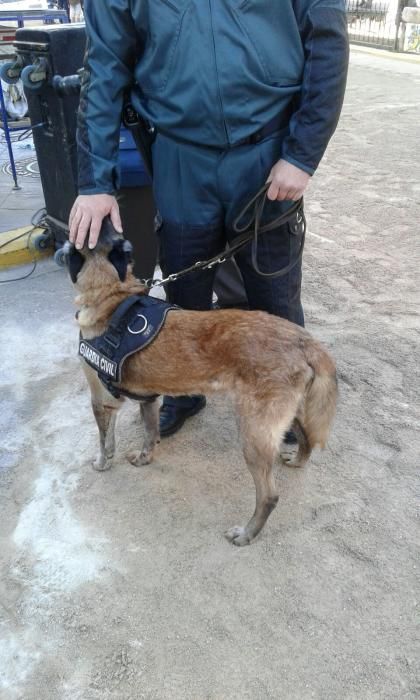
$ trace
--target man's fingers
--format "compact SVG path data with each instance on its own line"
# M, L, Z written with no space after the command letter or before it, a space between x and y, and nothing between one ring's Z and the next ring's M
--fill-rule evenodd
M111 208L110 215L111 221L113 225L117 232L122 233L123 229L118 205L116 205Z
M278 201L284 201L288 200L288 194L289 190L284 186L280 187L279 188L277 198Z
M287 201L297 201L302 197L305 190L310 179L310 175L301 169L288 162L281 158L273 167L267 180L270 184L267 195L270 200Z
M284 189L282 192L283 196L283 201L294 201L295 193L296 193L296 189L287 189L289 190Z
M83 248L83 246L89 230L91 222L91 217L90 213L84 213L78 227L77 235L75 241L76 248L79 249Z
M302 197L302 193L303 194L301 190L294 190L291 194L291 198L290 196L291 201L297 201Z
M104 217L110 214L114 227L120 232L122 232L121 220L120 218L118 204L113 196L105 193L100 193L89 195L79 195L74 203L69 216L69 239L79 250L88 242L90 249L96 246Z
M294 187L287 186L287 184L281 183L273 179L267 192L267 196L269 200L276 201L297 201L301 198L303 193L301 189Z
M77 209L77 205L78 204L74 203L71 209L69 217L69 228L71 229L72 222Z
M70 242L74 244L76 240L78 229L83 213L80 208L76 208L75 212L74 212L72 220L70 224L70 228L69 237Z
M267 196L269 200L276 201L285 201L291 199L289 195L295 191L295 190L280 180L274 178L267 192Z
M269 200L274 201L278 198L279 188L274 181L272 181L269 188L267 192L267 196Z
M92 249L96 246L99 236L102 225L103 220L102 216L98 215L94 215L92 219L90 224L89 243L89 248Z

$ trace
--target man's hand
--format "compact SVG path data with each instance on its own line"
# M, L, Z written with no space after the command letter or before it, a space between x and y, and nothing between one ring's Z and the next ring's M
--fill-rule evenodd
M122 227L117 200L114 196L107 194L93 194L91 195L79 195L75 201L70 213L69 222L70 231L69 234L69 239L78 249L82 248L88 235L88 240L89 248L94 248L97 242L103 220L108 214L114 227L119 233L122 233Z
M268 190L267 195L268 199L282 201L297 201L302 197L310 179L310 175L287 161L280 159L273 167L267 179L271 184Z

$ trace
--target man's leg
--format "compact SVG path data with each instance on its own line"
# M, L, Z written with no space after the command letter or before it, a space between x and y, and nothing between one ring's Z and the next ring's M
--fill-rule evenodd
M220 226L194 226L166 221L162 221L158 231L160 255L160 264L164 277L187 268L199 260L209 259L223 249L223 237ZM192 272L175 282L167 283L166 292L168 301L177 304L183 308L195 310L209 310L212 306L213 287L215 272L215 268Z
M226 206L225 224L229 243L234 239L233 222L245 205L264 184L273 165L281 156L282 141L287 134L287 129L266 138L258 144L240 146L231 150L222 161L218 178L222 184L223 196ZM301 287L301 261L299 261L287 275L275 278L264 278L253 269L251 254L251 243L237 255L236 260L244 281L250 309L267 311L303 326L304 320L300 297ZM258 245L258 266L264 273L270 273L285 267L296 259L301 245L303 229L294 217L289 223L260 235ZM262 221L263 224L274 220L290 207L293 202L273 202L267 201Z
M160 245L160 264L165 277L188 267L197 261L211 258L223 249L225 240L222 223L222 212L218 201L215 165L217 155L208 150L178 143L159 135L153 147L154 185L155 199L162 222L158 230ZM207 310L211 309L215 269L191 273L166 287L167 299L186 309ZM170 397L165 395L160 414L160 432L162 437L168 436L179 430L187 418L195 414L205 406L205 396Z
M159 231L160 245L160 261L163 273L165 277L188 267L198 260L209 258L216 254L222 247L220 228L185 226L163 221ZM215 268L189 274L177 281L167 285L167 298L171 303L175 303L185 309L210 310L212 303L213 285ZM205 397L200 395L190 396L164 397L160 412L160 437L167 437L178 431L182 426L187 418L191 417L204 408L206 404Z
M234 239L233 222L247 202L264 185L272 167L280 159L282 142L287 133L287 129L269 137L258 144L245 146L233 149L224 160L220 169L220 177L224 184L224 199L226 203L226 225L229 243ZM287 275L271 278L264 278L253 269L251 254L251 244L235 257L244 281L250 309L263 310L304 326L304 316L301 301L302 264L300 259ZM303 228L295 216L289 223L261 235L258 244L258 267L262 272L269 273L282 269L297 259L302 242ZM267 202L262 223L272 221L285 211L293 203L289 202ZM296 436L289 430L284 442L296 444Z
M220 233L220 228L181 226L171 223L163 222L159 231L161 256L160 260L163 273L165 277L188 267L198 260L205 260L218 253L223 245ZM212 307L213 284L215 272L215 268L189 274L177 281L167 285L167 298L171 303L175 303L185 309L208 310ZM160 437L167 437L178 431L182 426L186 419L194 415L205 407L206 401L204 396L197 395L193 396L164 397L160 413Z
M216 273L214 283L214 290L217 296L219 308L248 308L248 302L242 277L240 273L237 265L233 259L216 268Z
M304 326L304 317L301 300L302 261L297 259L301 245L303 232L303 224L298 224L295 217L292 222L260 235L258 246L258 267L262 272L271 273L284 268L295 261L297 261L289 273L283 276L271 278L264 278L254 270L251 257L251 245L236 255L237 263L241 271L247 293L249 308L253 310L263 310L291 321L299 325Z

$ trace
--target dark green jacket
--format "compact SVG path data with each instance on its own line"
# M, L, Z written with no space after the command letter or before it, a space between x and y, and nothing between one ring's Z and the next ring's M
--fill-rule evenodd
M120 120L124 93L131 89L131 98L138 111L168 135L198 144L228 148L259 129L277 115L295 105L288 136L284 142L282 155L285 159L312 174L320 161L337 123L343 100L348 60L348 44L344 0L85 0L84 8L88 38L88 46L79 113L78 145L79 161L79 187L81 193L113 192L119 187L118 154Z

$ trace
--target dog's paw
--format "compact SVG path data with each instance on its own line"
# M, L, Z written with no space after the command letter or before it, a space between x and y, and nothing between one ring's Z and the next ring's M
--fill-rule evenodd
M141 466L146 465L151 463L153 459L153 452L142 450L137 450L127 453L126 456L130 463L135 466Z
M250 544L251 540L250 536L246 533L246 528L240 526L236 526L231 528L224 533L225 537L233 544L237 546L244 546Z
M112 465L112 463L111 459L108 459L102 456L100 456L93 461L92 466L94 470L99 471L106 471L110 469Z
M280 459L283 464L289 467L298 467L303 466L297 461L298 446L282 443L279 454Z
M296 455L285 456L281 455L281 458L284 465L291 468L302 468L304 465L304 463L299 461L296 456Z

